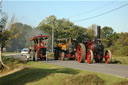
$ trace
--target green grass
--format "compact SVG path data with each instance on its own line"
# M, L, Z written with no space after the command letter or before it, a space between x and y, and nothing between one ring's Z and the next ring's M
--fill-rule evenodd
M17 54L21 54L18 52L2 52L2 55L10 55Z
M115 64L128 64L128 56L117 56L113 55L112 58L112 63Z
M26 61L12 58L10 58L6 56L2 56L2 59L5 65L7 65L10 69L3 68L1 64L0 65L0 73L6 71L7 72L15 68L17 68L17 67L22 65L26 63Z
M48 55L48 57L54 58L54 53L50 52Z
M121 78L109 75L98 73L91 72L87 71L82 71L74 69L62 67L60 66L53 65L40 62L27 62L29 63L25 64L27 68L24 69L15 73L5 76L1 78L0 79L0 85L108 85L119 84L119 81L120 82L125 80L128 81L128 80ZM125 82L126 85L127 85L126 83L128 82ZM122 84L120 84L120 85L124 85Z

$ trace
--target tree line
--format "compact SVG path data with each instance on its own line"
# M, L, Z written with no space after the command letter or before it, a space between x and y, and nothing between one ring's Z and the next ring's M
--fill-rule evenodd
M18 51L25 47L29 47L32 44L29 39L34 36L38 34L49 35L50 37L47 43L48 43L48 48L50 51L51 47L51 43L52 29L54 29L54 47L56 44L56 40L62 38L71 38L76 39L77 44L78 43L85 39L92 40L95 38L95 32L94 27L95 29L95 24L93 24L89 27L87 28L80 26L76 25L72 22L69 20L64 18L62 19L57 19L54 15L47 17L43 20L42 20L38 26L34 28L29 25L20 23L15 23L11 25L9 29L5 30L1 33L0 34L1 38L0 43L3 49L5 46L7 49L7 51ZM127 32L123 33L116 33L112 27L106 26L101 28L101 36L102 42L106 49L111 49L112 53L112 54L117 55L121 55L128 56L128 34Z

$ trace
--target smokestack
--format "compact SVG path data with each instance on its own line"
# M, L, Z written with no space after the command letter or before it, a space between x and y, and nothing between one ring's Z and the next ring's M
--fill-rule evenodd
M100 39L100 32L101 26L97 26L97 39Z

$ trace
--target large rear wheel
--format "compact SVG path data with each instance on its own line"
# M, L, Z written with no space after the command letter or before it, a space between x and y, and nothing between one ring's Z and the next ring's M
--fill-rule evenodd
M77 59L79 63L86 61L85 60L86 51L85 46L84 44L80 43L77 48Z
M94 59L93 52L92 50L88 50L87 54L86 58L87 56L87 63L89 64L93 62L93 57Z
M108 49L105 53L105 63L107 64L112 62L112 57L110 49L109 51Z

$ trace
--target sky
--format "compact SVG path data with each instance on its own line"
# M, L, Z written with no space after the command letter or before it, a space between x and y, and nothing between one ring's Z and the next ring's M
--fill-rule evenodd
M83 1L77 0L55 0L3 0L2 3L2 11L6 12L8 14L9 20L14 14L16 18L15 20L18 22L22 22L21 23L30 25L33 27L35 27L39 25L42 20L51 15L55 15L57 18L58 19L64 18L68 19L74 23L74 24L85 27L87 28L93 24L100 25L101 27L108 26L113 28L115 32L119 32L117 33L124 32L128 32L128 5L115 11L110 12L112 13L105 14L101 16L93 18L88 20L83 20L81 19L84 19L98 15L109 11L122 6L123 5L128 3L128 0L81 0ZM78 20L82 20L81 22Z

